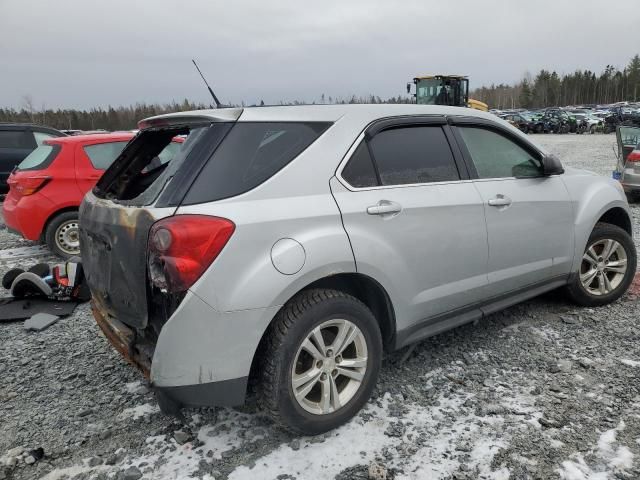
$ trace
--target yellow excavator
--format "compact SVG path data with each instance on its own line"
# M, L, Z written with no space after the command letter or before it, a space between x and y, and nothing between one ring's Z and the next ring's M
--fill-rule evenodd
M469 98L469 81L467 76L455 75L443 75L439 74L416 77L412 80L416 87L416 92L414 95L417 104L442 105L467 107L483 111L488 111L488 105L483 102ZM411 83L407 83L407 93L411 93Z

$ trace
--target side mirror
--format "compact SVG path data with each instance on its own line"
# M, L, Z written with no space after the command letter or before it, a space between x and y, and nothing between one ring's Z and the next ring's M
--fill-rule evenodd
M410 94L411 90L411 84L412 83L408 82L406 87L407 89L407 94Z
M554 155L550 154L542 158L543 174L546 176L564 174L564 169L559 159Z

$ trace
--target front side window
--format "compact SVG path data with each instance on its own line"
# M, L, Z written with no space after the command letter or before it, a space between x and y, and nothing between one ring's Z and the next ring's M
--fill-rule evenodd
M491 178L534 177L541 176L543 172L541 161L535 154L531 153L503 135L484 128L474 127L458 127L479 177L484 179Z
M124 141L103 143L92 145L87 145L83 147L86 154L90 160L94 168L100 170L106 170L120 154L126 146L128 142Z
M440 126L415 126L417 127L397 128L383 131L375 136L370 142L371 151L380 176L382 185L402 185L460 180L460 178L451 149L443 130Z

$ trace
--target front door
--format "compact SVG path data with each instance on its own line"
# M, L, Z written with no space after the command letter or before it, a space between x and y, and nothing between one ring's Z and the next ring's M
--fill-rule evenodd
M449 142L446 125L437 124L409 126L384 130L358 144L345 167L339 173L340 181L334 178L331 183L332 191L342 214L344 226L351 242L358 271L379 280L390 295L395 309L398 330L410 327L424 320L482 300L486 293L488 249L482 199L465 171L460 171Z
M572 265L574 249L573 215L569 195L560 176L544 176L540 153L507 133L484 126L461 125L456 127L466 149L467 159L477 178L474 183L483 200L488 233L489 249L488 277L490 295L495 296L568 274Z

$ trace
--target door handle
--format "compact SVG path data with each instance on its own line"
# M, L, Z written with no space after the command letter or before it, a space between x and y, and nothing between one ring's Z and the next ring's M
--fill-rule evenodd
M385 200L381 200L375 205L367 207L367 214L372 215L380 215L395 214L400 213L402 209L401 205L397 204L397 203Z
M493 199L488 200L488 205L498 207L511 205L512 201L510 198L505 196L501 194L497 194L496 197L492 198Z

